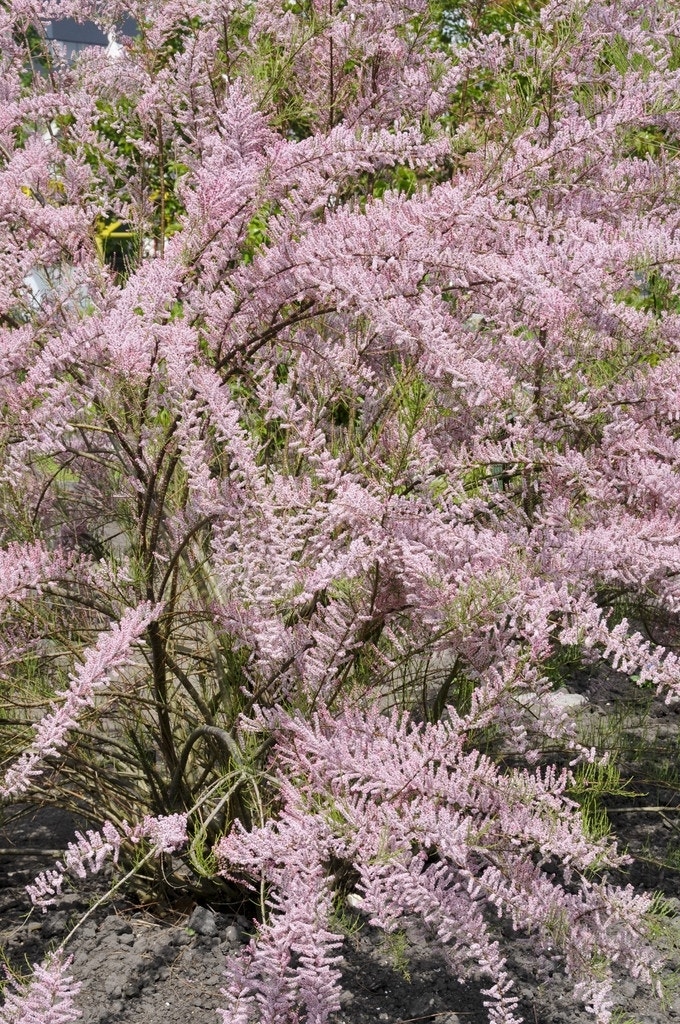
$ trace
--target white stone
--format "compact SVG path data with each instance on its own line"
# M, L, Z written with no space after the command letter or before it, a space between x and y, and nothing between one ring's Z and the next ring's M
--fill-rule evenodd
M568 710L576 710L589 702L584 695L570 692L565 689L561 689L547 695L548 702L561 709Z

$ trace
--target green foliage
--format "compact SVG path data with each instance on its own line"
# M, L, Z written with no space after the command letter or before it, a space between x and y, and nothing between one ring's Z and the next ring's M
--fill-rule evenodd
M372 195L376 198L381 198L388 189L410 196L417 190L419 182L419 175L411 168L404 165L398 165L392 169L384 172L373 182Z
M404 931L398 930L385 933L381 941L379 949L380 953L394 970L403 977L406 982L411 982L409 950L410 944Z
M256 254L265 246L268 240L268 221L272 211L266 204L262 209L257 212L251 219L247 227L245 235L245 243L242 248L242 259L245 264L251 263Z
M676 313L680 312L680 295L670 280L657 270L653 268L648 271L643 270L639 272L640 285L625 296L624 301L631 306L644 312L649 312L659 317L668 312ZM656 365L661 358L661 354L657 351L649 354L648 361L651 365Z
M459 588L454 599L446 605L445 629L453 631L459 629L469 629L472 623L484 621L491 617L510 600L517 587L509 574L498 572L472 578Z
M534 19L546 0L434 0L432 5L433 13L438 21L440 38L446 42L468 42L481 35L496 32L504 34L512 30L516 23L527 23Z
M671 159L676 158L680 150L677 141L665 130L658 126L653 125L646 128L625 129L621 135L621 143L624 155L640 159L651 158L656 160L664 155Z
M551 680L555 689L567 685L569 680L583 665L584 650L581 645L575 644L564 645L555 643L552 653L542 664L543 671L547 678Z
M296 80L293 55L270 37L262 34L257 37L257 45L250 50L244 71L255 85L263 107L269 110L272 123L278 130L292 138L305 139L312 133L317 111L307 104ZM307 26L302 29L298 45L302 48L313 35L313 30Z
M622 783L619 767L611 761L587 763L578 767L575 773L575 781L570 793L579 801L586 834L593 840L598 840L610 834L611 826L602 798L615 796L630 797L630 791L626 783Z
M355 938L364 930L365 922L361 915L352 907L348 904L346 896L342 891L336 890L333 895L332 911L329 917L329 930L341 935L350 940Z

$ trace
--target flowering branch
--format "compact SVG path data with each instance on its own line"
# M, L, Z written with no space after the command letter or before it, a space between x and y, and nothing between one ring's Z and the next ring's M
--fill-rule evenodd
M112 671L130 662L132 645L162 610L161 606L153 607L146 604L124 614L120 622L113 625L112 629L101 636L93 648L85 654L83 664L71 677L68 689L55 696L64 698L63 703L40 721L36 727L34 739L15 765L8 770L0 787L0 796L7 798L25 791L42 772L41 763L46 757L57 756L66 743L66 733L77 724L78 718L84 708L94 706L94 694L108 684Z

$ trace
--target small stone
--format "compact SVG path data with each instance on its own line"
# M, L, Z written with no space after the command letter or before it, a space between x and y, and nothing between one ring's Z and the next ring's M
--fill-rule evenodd
M559 708L566 710L573 710L579 708L588 703L587 697L580 694L570 692L566 690L557 690L549 695L549 699L550 703Z
M65 931L68 923L68 917L67 913L62 911L49 915L42 924L41 929L43 938L48 939L61 934Z
M100 1024L109 1024L110 1021L115 1020L119 1020L124 1008L124 1004L122 999L118 998L108 1003L106 1009L98 1019L99 1019Z
M339 1000L341 1008L345 1008L351 1006L355 1000L355 996L351 991L343 990L339 996Z
M238 926L232 925L226 928L224 935L225 941L231 949L237 947L244 943L244 938Z
M216 916L212 911L205 907L197 906L192 913L187 922L187 927L202 936L209 937L217 935L218 930Z
M128 980L123 989L123 995L127 998L133 998L139 995L141 984L140 980L136 978L132 978Z
M162 932L149 943L149 950L155 957L165 957L168 953L169 948L172 944L167 933Z
M104 989L107 995L113 999L119 999L122 993L123 988L126 980L116 973L106 978L104 984Z
M86 906L87 901L82 894L75 892L77 893L67 893L62 895L59 900L59 907L67 906L65 907L74 906Z
M100 926L99 931L100 935L112 934L117 935L129 934L133 931L129 922L116 916L110 916L104 920Z

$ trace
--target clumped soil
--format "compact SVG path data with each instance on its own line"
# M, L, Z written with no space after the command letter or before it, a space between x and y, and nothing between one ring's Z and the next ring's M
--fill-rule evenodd
M185 902L165 907L145 907L121 897L95 910L69 944L73 956L72 973L83 984L79 997L83 1023L210 1024L216 1022L226 958L247 939L252 926L245 910ZM343 1005L334 1024L427 1024L482 1024L486 1019L479 982L461 986L452 976L441 953L428 940L422 927L416 920L406 925L406 944L386 943L382 933L370 927L357 913L356 926L343 944ZM668 962L669 999L663 1005L628 976L620 977L616 992L623 1020L644 1024L666 1024L680 1020L680 987L673 989L673 975L680 970L680 870L667 866L673 841L680 848L678 801L671 772L660 773L639 765L635 799L609 798L611 816L618 836L637 858L628 871L615 881L665 893L671 912L659 941ZM31 912L24 888L39 872L51 867L80 824L68 813L44 806L0 828L0 946L13 970L23 973L66 935L71 926L106 889L106 879L93 879L63 896L47 915ZM568 982L557 969L552 977L537 978L536 957L527 938L512 936L507 938L507 952L527 1024L585 1024L593 1019L573 1005ZM596 733L608 715L640 697L632 684L616 672L600 672L597 677L571 677L569 689L587 692L590 701L584 712ZM645 737L655 736L666 750L677 750L680 714L656 702L648 709ZM651 805L664 807L664 812L644 810Z

